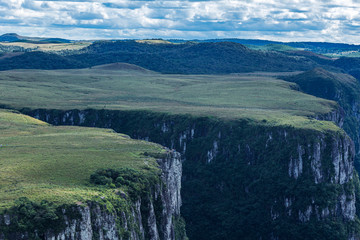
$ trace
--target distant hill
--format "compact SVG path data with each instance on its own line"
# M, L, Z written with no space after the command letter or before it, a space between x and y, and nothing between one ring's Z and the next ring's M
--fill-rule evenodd
M304 58L308 59L317 63L317 66L315 64L312 68L322 66L320 67L325 68L328 70L337 71L339 71L335 65L334 66L334 61L337 59L332 58L316 53L310 51L300 50L294 50L290 51L285 51L282 53L293 57Z
M205 42L233 42L251 46L263 46L276 44L279 45L285 45L289 47L305 50L312 51L321 54L327 54L343 52L350 51L360 51L360 45L340 43L316 42L286 42L274 41L255 39L245 39L229 38L227 39L217 39L195 40L189 40L192 42L196 42L200 43ZM181 40L176 39L174 40L169 40L170 42L177 43L183 43L187 41Z
M1 41L4 42L2 41L10 42L17 41L21 39L22 39L22 37L15 33L6 33L8 34L4 34L0 36L0 41Z
M241 44L232 42L214 42L194 43L190 42L181 44L166 43L158 44L140 43L136 41L99 41L70 55L60 57L53 54L37 53L32 55L26 54L14 58L10 58L0 61L0 70L16 69L23 68L58 69L65 68L78 68L89 67L120 62L137 65L143 68L162 73L181 74L222 74L246 72L259 71L278 72L299 71L309 70L315 67L320 66L325 67L333 62L331 60L322 58L317 55L301 54L295 51L276 52L274 51L259 51L250 49ZM30 60L30 56L36 58ZM45 62L41 65L37 62Z
M343 69L346 73L348 73L353 76L359 80L360 80L360 58L352 58L342 57L335 61L334 61L333 65L336 67Z
M242 44L228 41L224 42L188 42L177 44L161 41L160 45L158 41L98 41L87 47L67 52L63 52L63 56L57 56L53 54L42 53L42 54L37 53L33 55L26 54L12 58L2 59L0 62L0 70L18 69L22 68L53 69L70 68L81 68L114 63L126 63L136 65L143 68L162 73L179 74L223 74L259 71L274 72L305 71L318 67L337 72L345 71L360 79L359 57L350 59L346 58L337 60L314 52L295 49L286 45L272 44L259 47L262 51L251 49ZM7 36L17 37L18 35L11 34ZM35 59L29 59L31 55Z
M272 51L281 51L279 52L288 51L295 51L299 49L295 48L294 48L287 45L282 44L278 44L272 43L273 44L261 45L262 46L256 45L245 45L251 49L257 50Z
M43 43L69 43L72 41L70 40L59 38L49 38L31 37L21 36L15 33L8 33L0 36L0 42L24 42Z
M141 43L134 41L99 41L86 48L79 54L75 54L68 57L85 65L92 66L117 62L124 62L137 65L147 69L163 73L198 74L218 74L244 72L259 71L285 71L308 70L319 64L310 59L290 56L279 52L270 52L256 51L248 48L242 44L230 42L220 42L171 44L153 44Z
M246 39L230 38L226 38L224 39L213 39L197 40L199 39L190 40L172 39L167 41L169 41L175 43L183 43L188 41L193 42L199 42L197 43L206 42L232 42L239 43L244 45L248 45L263 46L271 44L281 44L281 42L265 40L255 39Z
M15 55L11 57L0 58L0 70L21 69L62 69L77 68L81 68L85 67L83 64L74 60L66 58L62 56L55 54L40 52L29 52L19 55Z
M275 41L256 39L248 39L228 38L223 39L206 39L202 40L196 39L191 40L175 39L153 39L137 40L137 42L142 43L162 43L166 44L171 43L212 43L229 42L242 44L248 47L256 49L262 48L262 49L274 51L282 51L294 48L294 49L311 51L320 54L337 54L347 52L360 52L360 45L341 43L317 42L287 42ZM45 43L69 43L74 41L66 39L58 38L50 38L32 37L22 36L15 33L7 33L0 36L0 42L22 42ZM119 40L122 41L128 41L126 40Z
M92 69L100 70L117 71L128 71L132 72L149 73L153 71L151 71L133 64L124 63L116 62L118 63L114 63L108 64L100 65L92 67Z
M329 53L336 53L346 51L359 51L360 49L360 45L349 44L341 43L337 43L317 42L288 42L290 43L285 43L289 46L297 48L301 48L309 50L318 53L322 54Z
M44 38L46 39L42 39L38 41L34 41L36 42L51 43L69 43L73 41L65 39L59 38Z
M355 69L359 69L360 67L360 58L350 58L342 57L344 58L340 58L334 62L334 66L339 67L345 70L349 71Z

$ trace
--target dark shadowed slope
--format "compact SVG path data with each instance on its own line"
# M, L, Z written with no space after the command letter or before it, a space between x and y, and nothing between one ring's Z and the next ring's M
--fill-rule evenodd
M283 71L304 70L311 69L311 66L317 65L314 61L303 57L302 58L290 56L274 52L265 52L252 50L240 44L230 42L208 43L161 44L152 44L140 43L133 41L118 41L116 42L98 42L85 49L83 54L74 55L69 57L90 66L115 62L126 62L138 65L154 71L165 73L180 73L189 74L198 73L202 74L225 73L258 71Z
M86 66L80 62L55 54L48 53L42 52L29 52L21 55L17 55L13 57L0 59L0 70L19 69L62 69L77 68L81 68Z
M0 70L21 69L49 69L80 68L119 62L134 64L153 71L164 73L195 74L217 74L260 71L284 71L307 70L324 63L317 61L320 59L310 57L272 51L258 51L250 49L238 43L227 42L205 43L195 43L171 44L166 43L158 44L153 44L134 41L101 41L93 44L86 48L79 51L73 51L72 55L62 56L51 54L35 52L28 53L18 57L3 59L0 62Z

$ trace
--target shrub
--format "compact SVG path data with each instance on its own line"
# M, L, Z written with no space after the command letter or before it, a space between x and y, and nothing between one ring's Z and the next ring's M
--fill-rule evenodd
M141 172L141 171L129 168L120 168L118 169L100 169L98 170L90 176L90 183L97 185L105 185L109 187L124 187L128 190L130 197L136 198L142 194L147 193L151 186L159 181L158 175L152 172Z
M54 204L44 200L39 203L30 201L27 197L22 197L15 201L15 206L7 210L6 214L8 214L11 218L11 222L10 226L0 225L0 232L4 233L6 240L14 233L28 233L30 239L43 238L46 231L50 229L56 232L60 230L64 227L64 221L62 209L67 206L60 207L56 207ZM79 218L79 213L75 214L70 208L68 212L70 217Z

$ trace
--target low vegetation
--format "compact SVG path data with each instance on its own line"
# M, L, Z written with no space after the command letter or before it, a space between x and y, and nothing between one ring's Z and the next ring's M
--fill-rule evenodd
M107 186L113 188L126 188L127 191L132 199L136 200L149 189L156 184L159 180L158 175L153 172L146 173L130 168L121 168L117 169L99 169L94 173L90 177L90 182L96 185L102 185Z
M64 109L83 109L146 110L177 114L191 114L197 116L210 116L227 119L242 118L252 119L268 125L288 125L299 127L324 129L335 126L333 123L316 121L308 118L328 113L336 108L335 102L321 99L299 92L295 84L276 79L265 74L209 75L165 75L144 71L138 68L130 67L126 70L115 64L113 71L111 66L91 69L51 71L35 70L0 71L0 103L7 106L20 109L25 107L29 108Z
M160 171L155 160L150 154L144 155L145 152L156 154L165 150L158 145L147 142L133 140L124 135L115 133L111 130L79 127L56 127L24 115L12 111L0 110L0 157L1 161L0 178L0 213L11 206L18 205L15 200L22 198L22 202L31 201L34 208L48 207L44 200L55 206L65 204L81 204L87 201L105 194L115 195L116 188L127 193L130 188L126 181L129 176L138 177L140 183L147 182L147 177L156 178ZM119 174L119 184L114 188L105 188L99 185L90 184L90 176L100 169L104 168L123 169ZM133 188L132 193L138 190Z

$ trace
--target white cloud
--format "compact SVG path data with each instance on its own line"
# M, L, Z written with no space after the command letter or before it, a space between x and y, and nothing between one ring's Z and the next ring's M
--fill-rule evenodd
M145 0L141 1L123 0L70 0L66 1L56 0L51 1L17 0L0 0L1 25L0 29L1 33L18 31L19 34L26 35L57 36L75 39L134 38L149 38L153 37L174 38L219 38L228 37L251 38L264 38L284 41L300 41L305 40L360 43L360 39L358 35L360 22L359 14L360 8L360 1L352 0L210 0L206 1L186 0Z

